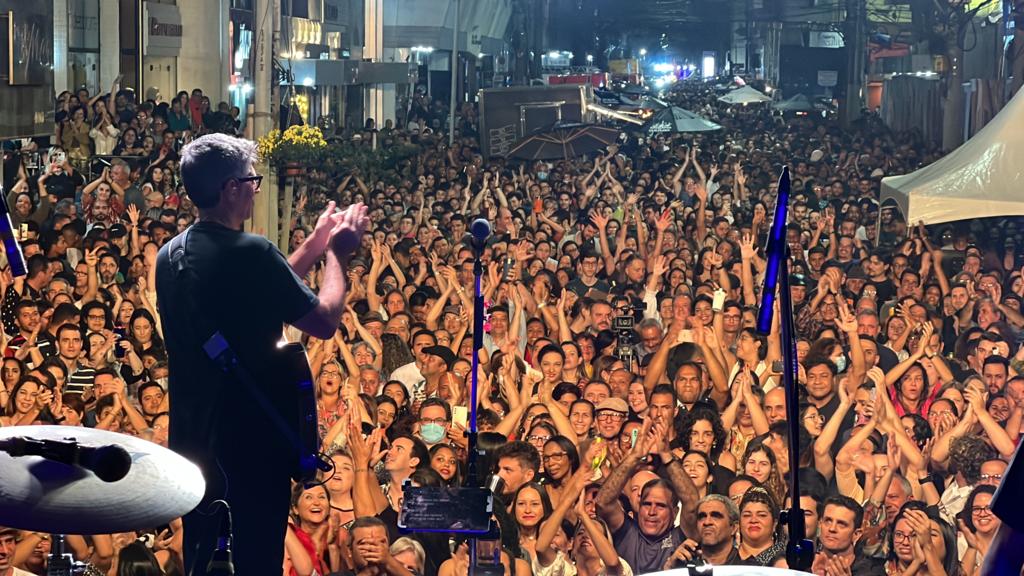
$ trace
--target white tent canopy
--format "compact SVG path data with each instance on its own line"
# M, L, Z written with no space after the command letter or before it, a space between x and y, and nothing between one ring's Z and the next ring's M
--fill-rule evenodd
M730 104L747 104L772 101L772 98L749 86L744 86L734 90L719 98L720 101Z
M883 178L881 185L881 199L884 204L888 200L895 201L908 223L937 224L968 219L1001 216L1024 216L1024 102L1024 90L1021 90L982 130L954 151L935 162L910 174Z

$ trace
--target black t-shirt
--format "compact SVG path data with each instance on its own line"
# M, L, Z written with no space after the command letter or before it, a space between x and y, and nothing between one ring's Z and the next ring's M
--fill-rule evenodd
M171 409L169 447L204 465L214 453L219 457L227 452L234 456L260 455L262 475L275 468L266 458L288 458L292 453L279 430L246 389L246 385L224 375L203 352L202 346L214 331L220 331L273 406L280 408L283 419L290 424L298 408L288 376L277 350L284 324L297 321L317 305L318 299L293 271L279 250L265 238L225 228L218 224L201 222L189 229L184 272L177 277L171 269L167 243L158 254L156 281L169 364L169 391L174 399ZM277 466L279 473L289 473L288 466Z
M77 171L69 175L63 172L49 176L45 182L47 193L53 196L58 200L69 199L74 199L76 194L76 188L84 185L84 179Z

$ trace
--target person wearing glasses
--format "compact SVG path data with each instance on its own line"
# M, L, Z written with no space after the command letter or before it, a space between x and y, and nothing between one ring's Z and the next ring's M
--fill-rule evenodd
M332 201L320 215L310 236L287 260L268 239L241 231L244 221L250 219L263 176L256 173L256 143L215 133L195 140L182 150L180 172L189 197L199 211L199 221L183 234L182 250L172 257L171 248L180 242L167 242L157 255L156 284L170 367L171 419L169 446L202 467L207 482L206 503L225 497L231 506L234 524L233 552L237 572L254 574L282 564L285 519L288 515L292 450L272 419L249 394L238 391L242 384L225 375L206 356L202 346L213 332L220 331L273 406L296 406L289 382L295 381L276 352L285 323L322 340L333 337L345 306L347 265L368 226L367 208L359 202L338 213ZM185 573L201 574L216 543L220 517L193 512L184 518ZM321 258L325 258L319 290L315 295L301 280ZM253 461L263 463L260 474L252 474Z

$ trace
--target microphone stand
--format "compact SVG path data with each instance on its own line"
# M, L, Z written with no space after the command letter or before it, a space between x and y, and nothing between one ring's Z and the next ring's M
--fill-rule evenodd
M789 536L786 549L787 563L790 569L809 571L813 563L814 549L813 542L805 537L805 525L803 511L800 507L800 496L798 466L800 426L796 375L797 371L796 336L793 324L793 311L789 282L789 248L786 242L786 231L790 182L788 167L783 167L779 180L777 203L766 249L768 259L765 280L765 285L757 322L757 331L764 333L770 333L777 287L779 294L779 325L783 358L783 383L786 399L786 410L789 433L788 451L790 464L789 469L789 487L791 506L782 511L780 521L787 525Z
M467 441L467 486L477 486L479 481L477 441L478 433L477 421L479 356L483 346L484 302L482 291L482 280L483 272L482 255L485 242L475 239L472 243L475 257L473 269L474 277L474 303L472 361L470 395L470 414L466 433ZM468 543L469 561L469 576L475 576L477 563L477 538L471 538Z

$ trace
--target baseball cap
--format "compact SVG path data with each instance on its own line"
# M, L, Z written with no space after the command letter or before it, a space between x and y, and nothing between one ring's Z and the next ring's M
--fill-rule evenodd
M457 359L454 353L447 346L434 345L422 349L422 354L437 356L441 358L445 361L447 367L450 369Z
M127 235L128 231L125 225L120 223L115 223L109 228L108 232L111 237L119 238Z
M624 414L628 414L629 410L628 405L625 400L617 397L609 397L598 404L595 409L595 413L603 411L615 411Z
M386 324L381 314L377 312L369 312L360 317L360 322L364 325L373 322L378 322L382 324Z

